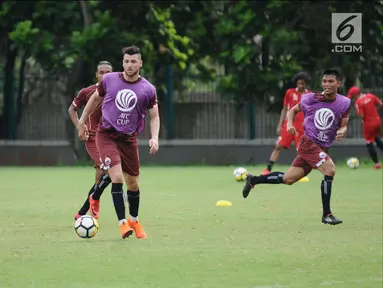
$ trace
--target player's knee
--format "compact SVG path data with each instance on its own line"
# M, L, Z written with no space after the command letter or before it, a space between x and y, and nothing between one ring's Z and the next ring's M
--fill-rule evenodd
M333 165L327 169L326 168L326 172L325 175L328 176L334 177L336 173L336 170L334 165Z
M122 173L110 173L109 175L111 179L112 183L122 183L124 182L124 178Z
M128 189L131 191L136 191L140 188L139 187L138 177L128 177L127 182Z
M290 177L285 174L283 178L283 183L287 185L291 185L295 183L296 181L297 180L292 177Z

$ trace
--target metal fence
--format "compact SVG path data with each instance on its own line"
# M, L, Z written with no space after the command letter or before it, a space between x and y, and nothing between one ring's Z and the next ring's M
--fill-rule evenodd
M236 104L231 101L223 100L221 96L217 91L217 83L210 83L205 85L196 86L186 93L187 101L181 101L175 100L171 106L160 103L161 123L161 138L167 138L169 126L173 129L174 139L276 139L276 128L279 118L279 113L266 113L266 106L252 103L244 103L239 109ZM61 87L63 83L58 84L58 80L51 78L39 79L39 84L33 88L33 93L29 93L28 98L23 100L22 117L17 125L16 138L20 140L67 140L75 135L74 127L70 125L63 93ZM352 108L348 138L362 138L361 121L355 118L355 112ZM139 138L147 139L150 134L147 120L147 128ZM372 89L376 95L382 97L383 89ZM172 120L168 118L170 106L172 110ZM28 84L25 88L25 94L29 90ZM173 122L169 125L168 121Z

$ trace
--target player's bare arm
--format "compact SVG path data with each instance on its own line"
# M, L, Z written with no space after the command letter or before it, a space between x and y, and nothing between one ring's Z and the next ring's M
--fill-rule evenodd
M294 126L293 127L293 122L296 114L300 112L301 111L300 106L300 104L298 104L293 107L293 108L288 111L287 116L287 131L291 134L297 134L297 132Z
M285 121L288 110L287 111L287 107L285 104L283 108L281 111L281 113L279 121L277 128L277 135L279 135L284 121Z
M156 104L153 108L149 109L150 123L151 139L149 140L150 154L154 154L158 151L159 147L159 145L158 141L159 137L160 123L159 110L157 105Z
M71 120L75 127L77 128L78 124L78 120L79 120L76 106L72 103L68 109L68 113Z
M342 119L340 125L340 127L337 132L336 136L336 140L339 141L345 136L347 132L347 128L349 120L349 116L347 113Z
M100 97L98 91L96 90L91 97L87 103L81 116L79 120L78 121L77 129L79 138L84 141L87 141L89 137L89 133L87 128L85 124L86 119L94 112L102 100L102 97Z

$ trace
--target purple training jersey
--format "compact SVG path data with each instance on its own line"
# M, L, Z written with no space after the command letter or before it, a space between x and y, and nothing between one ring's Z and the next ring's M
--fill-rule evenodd
M102 108L102 116L101 125L105 128L113 128L117 131L124 134L141 133L144 128L147 110L152 108L157 104L156 91L155 87L147 80L141 76L135 83L124 80L122 72L107 73L98 84L98 92L101 97L104 97Z
M327 100L322 93L308 93L301 97L300 108L304 114L304 132L307 137L322 147L330 147L333 143L335 139L338 128L339 129L342 118L348 118L351 101L345 96L338 94L334 100Z

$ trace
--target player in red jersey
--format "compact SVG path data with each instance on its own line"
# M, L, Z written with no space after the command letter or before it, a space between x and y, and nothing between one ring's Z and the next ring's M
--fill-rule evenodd
M78 212L74 215L77 220L81 215L85 215L88 211L90 207L89 200L89 195L93 193L98 189L101 193L110 183L111 181L108 175L103 171L99 153L96 144L95 137L98 125L102 116L101 107L102 103L101 102L98 108L90 115L86 122L86 124L89 130L89 136L85 144L86 149L90 157L94 163L95 173L95 182L92 186L89 192L85 202ZM77 96L69 107L68 112L71 119L75 127L77 128L79 119L78 117L77 110L84 107L97 88L96 84L91 85L91 86L81 89ZM101 61L97 66L96 77L98 81L101 81L104 75L112 71L112 65L107 61Z
M284 105L281 114L279 122L277 128L277 135L279 135L276 145L270 157L269 163L267 167L263 171L260 175L266 175L271 173L273 165L278 158L282 148L289 149L293 140L296 148L303 134L303 121L304 119L303 112L298 113L295 118L294 125L298 133L297 135L288 133L287 128L287 112L293 107L300 102L302 95L311 92L307 88L310 80L310 76L304 72L300 72L294 76L293 81L296 85L296 88L288 89L285 94L284 101Z
M371 93L362 93L358 87L351 87L348 93L348 98L352 99L352 98L356 99L355 103L355 107L357 115L362 119L363 127L363 133L367 148L370 156L374 163L374 169L381 169L382 167L378 160L378 156L376 150L374 146L374 142L383 152L383 142L381 138L381 121L380 117L378 113L378 109L382 108L383 104L381 100L378 97Z

